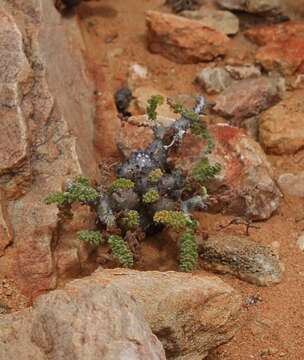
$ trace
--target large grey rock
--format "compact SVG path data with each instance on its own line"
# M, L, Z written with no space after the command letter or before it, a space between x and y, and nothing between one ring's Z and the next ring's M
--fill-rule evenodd
M113 270L98 270L86 281L100 283L110 283L129 293L138 303L142 310L146 320L165 348L167 359L186 360L202 360L211 349L231 339L238 328L238 316L240 308L240 297L235 290L216 277L197 274L189 274L173 272L167 272L163 273L154 271L143 272L121 269Z
M283 271L283 267L272 248L257 243L246 237L242 237L225 235L221 236L210 237L207 241L202 241L199 248L200 256L202 260L202 266L209 270L222 273L230 273L248 282L262 286L268 286L272 284L280 283Z
M272 11L278 11L280 8L280 0L217 0L217 2L221 7L232 10L238 10L245 11L251 13L262 13Z
M33 308L11 315L0 317L0 359L67 360L81 360L85 359L94 360L165 360L165 355L161 344L152 333L134 299L114 285L105 282L97 284L93 282L80 280L71 283L63 290L57 290L41 297L37 300Z

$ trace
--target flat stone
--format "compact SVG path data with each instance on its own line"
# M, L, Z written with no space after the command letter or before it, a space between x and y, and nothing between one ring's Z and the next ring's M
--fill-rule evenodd
M200 256L202 260L202 266L206 269L221 273L228 273L238 277L243 280L261 286L267 286L281 282L283 267L274 251L270 247L259 244L246 237L242 237L227 235L210 237L207 241L201 241L199 248Z
M302 173L296 174L289 173L281 174L278 178L278 183L280 187L284 194L291 196L297 197L304 198L304 172L300 172Z
M183 17L148 10L146 20L148 31L148 46L151 51L162 55L170 60L179 63L195 63L212 60L219 56L225 55L230 42L229 38L224 34L203 25L198 21L187 19Z
M302 234L298 237L297 241L297 245L301 251L304 251L304 234Z
M232 13L228 11L223 11L210 9L208 8L202 7L196 11L183 11L180 15L193 20L197 20L203 25L210 28L227 35L233 35L239 32L239 20L237 16Z
M216 67L217 68L206 68L199 72L196 78L197 83L203 87L205 91L209 94L214 94L222 92L224 90L231 85L233 80L232 79L229 73L224 68L220 68Z
M168 359L184 360L188 359L199 360L205 358L209 351L232 338L238 327L238 319L241 302L240 297L237 292L218 278L211 276L173 272L139 271L120 269L112 270L97 270L89 281L93 281L99 284L108 283L126 292L134 298L142 310L145 318L154 333L163 344Z
M260 142L267 153L280 154L291 154L296 152L304 147L304 109L303 98L304 94L303 89L295 92L290 96L282 101L278 104L265 112L261 115L259 132L260 130Z
M261 77L259 78L247 79L239 81L233 84L215 99L216 104L213 110L220 115L229 119L233 119L233 124L238 124L240 120L257 115L279 101L284 91L284 81L280 78L273 78Z
M165 355L162 346L150 329L134 299L113 284L76 281L71 283L63 290L57 290L40 297L31 308L11 315L1 316L0 337L0 359L25 359L44 360L49 359L68 360L99 359L110 360L127 359L150 360L165 360Z

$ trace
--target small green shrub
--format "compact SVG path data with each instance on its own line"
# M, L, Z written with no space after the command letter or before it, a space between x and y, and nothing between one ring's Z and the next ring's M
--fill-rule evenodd
M149 173L148 178L149 182L153 183L153 184L158 182L161 178L163 175L163 173L161 169L157 168L158 169L153 170Z
M160 197L158 191L154 189L149 189L143 196L143 201L145 204L149 204L154 203L159 200Z
M88 243L97 246L103 243L103 240L100 232L99 231L87 230L83 230L78 232L78 236L80 240Z
M180 242L180 270L184 272L189 272L193 271L197 263L198 259L198 251L197 244L195 236L193 229L188 228L181 237Z
M123 178L119 178L112 182L112 183L109 188L109 192L112 193L118 190L123 189L133 189L135 185L134 182L128 179Z
M163 210L155 213L154 218L153 217L154 222L162 224L171 227L176 230L180 230L186 228L189 223L189 219L183 212L179 211L173 211Z
M67 204L71 204L75 202L85 203L89 203L94 201L97 199L98 195L97 191L91 186L88 178L81 176L75 179L65 192L55 192L48 195L43 201L47 204L56 204L60 206Z
M119 236L115 235L111 235L108 240L108 244L110 245L112 252L113 257L118 261L121 266L130 268L133 267L134 263L133 255L128 246L126 242Z
M211 165L209 164L209 160L206 158L200 159L192 171L192 175L194 179L200 183L202 183L208 179L215 177L221 170L221 165L218 163Z
M129 229L133 229L139 226L139 213L135 210L131 210L129 211L128 211L124 220L128 228Z
M164 103L164 99L163 96L159 95L153 95L148 101L148 105L146 110L149 120L154 121L155 121L157 117L157 113L156 111L158 106L163 104Z

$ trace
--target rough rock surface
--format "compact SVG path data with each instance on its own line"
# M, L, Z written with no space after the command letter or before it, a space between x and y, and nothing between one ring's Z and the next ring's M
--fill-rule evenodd
M281 174L278 178L278 184L283 193L287 195L292 196L304 198L304 172L302 172L298 174L287 173Z
M280 8L280 0L217 0L217 2L221 7L232 10L238 10L245 11L251 13L262 13L272 11L278 11Z
M145 318L154 333L162 343L166 352L167 359L186 360L200 360L206 356L209 350L231 339L238 327L238 315L240 308L240 297L233 289L218 278L211 276L170 272L163 272L147 271L143 272L121 269L113 270L97 270L88 280L89 282L104 283L112 284L129 293L137 302L141 308Z
M224 67L208 67L199 72L195 80L205 89L207 93L212 94L221 92L227 88L232 85L235 80L241 80L251 78L255 78L261 76L260 69L253 65L243 66L232 66L228 65Z
M197 21L191 20L178 16L152 11L147 12L146 20L148 31L148 45L150 50L154 53L158 53L173 61L180 63L196 63L204 61L210 61L219 56L225 55L230 41L228 37L224 34L216 31L201 24Z
M299 90L278 104L261 115L259 132L260 130L260 142L263 147L268 153L281 154L289 154L294 153L304 147L304 109L303 98L304 94L303 90Z
M304 251L304 233L303 233L298 237L297 242L297 244L300 250L303 251Z
M197 20L203 25L210 28L227 35L233 35L239 32L239 20L237 16L232 13L228 11L223 11L210 9L206 7L202 7L196 11L184 11L180 14L185 17L193 20Z
M207 241L201 241L199 248L200 256L202 260L202 266L206 269L222 273L229 273L234 275L245 281L261 286L268 286L272 284L280 283L283 271L283 267L274 251L269 247L257 243L246 237L241 237L225 235L221 236L210 237Z
M4 192L0 190L0 256L3 256L5 252L4 251L7 247L12 242L13 238L13 230L7 214L7 205L6 200L4 197Z
M44 360L48 359L65 360L101 359L110 360L136 359L141 360L165 360L164 351L161 344L152 333L136 303L130 296L112 284L101 282L97 284L84 281L76 281L71 283L63 290L57 290L41 297L37 300L33 308L0 318L0 359L25 359Z
M264 153L259 144L245 134L243 130L223 124L210 127L211 134L214 140L214 150L208 156L210 164L219 163L221 166L221 171L213 180L206 184L210 197L209 209L216 211L223 211L251 219L260 220L269 218L279 206L281 194L273 179L273 174L272 169ZM191 172L194 167L201 158L206 148L206 142L195 136L188 134L178 152L172 155L171 160L176 166L181 168L184 172Z
M304 71L304 24L300 22L287 22L282 24L272 25L255 28L246 31L245 35L251 40L262 46L256 53L256 61L262 65L267 71L278 71L285 75L291 75L296 72L303 73ZM285 46L287 42L289 46Z
M234 83L215 99L216 104L213 110L220 115L228 119L232 119L233 123L238 125L242 119L254 116L265 110L280 100L285 89L285 84L283 78L273 78L261 77L259 78L247 79Z
M196 77L196 79L197 83L203 87L208 94L211 94L220 93L231 85L233 80L229 74L224 68L220 68L216 67L217 68L206 68L199 72L199 73Z
M44 205L42 199L50 192L60 190L65 179L73 177L83 172L84 167L88 175L96 178L98 169L94 161L93 140L93 88L87 77L81 51L81 37L74 18L65 23L56 10L52 1L29 0L25 1L5 1L0 4L0 87L1 102L0 107L0 184L5 198L10 201L6 204L1 200L1 208L7 224L11 223L13 239L10 234L1 246L2 250L13 240L0 259L0 271L3 276L14 277L20 288L29 296L54 287L56 282L56 273L52 249L57 228L57 207ZM93 159L88 165L87 158Z

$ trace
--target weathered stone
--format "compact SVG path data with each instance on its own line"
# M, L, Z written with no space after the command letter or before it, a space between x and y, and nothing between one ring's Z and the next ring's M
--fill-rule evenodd
M131 123L125 122L122 124L121 135L118 141L118 146L124 157L127 158L130 156L133 151L145 149L153 140L153 132L151 128L146 126L141 126ZM136 118L136 119L140 118L138 116L130 118L132 119Z
M7 246L13 241L13 230L8 217L7 210L7 205L6 200L4 196L4 192L0 189L0 256L4 255L4 251Z
M229 73L232 78L236 80L241 80L246 79L259 77L261 76L261 72L259 68L257 66L253 65L243 65L235 66L227 65L226 67L225 65L225 70Z
M262 13L272 11L278 11L280 8L280 0L217 0L217 2L221 7L232 10L238 10L245 11L251 13Z
M152 333L136 303L133 299L114 285L103 282L98 284L80 281L71 282L64 290L57 290L39 298L33 308L11 315L1 317L0 336L0 359L33 359L37 360L56 359L61 360L94 359L114 360L123 359L156 360L166 359L160 343Z
M281 199L281 194L273 179L273 171L263 151L258 143L245 134L243 130L223 124L218 124L209 128L214 142L214 148L211 154L208 155L209 163L212 164L219 163L221 166L221 172L213 179L206 183L209 195L209 209L213 211L222 211L236 215L257 220L268 219L278 207ZM186 173L190 173L202 157L202 155L206 149L206 142L196 136L188 134L185 138L181 147L175 154L171 155L170 161L177 167L181 168Z
M304 93L302 90L294 93L289 97L278 104L261 115L260 124L260 142L263 147L268 153L281 154L287 154L294 153L304 147L304 110L303 97Z
M301 251L304 251L304 234L302 234L298 237L297 241L297 245Z
M223 11L210 9L206 7L202 7L196 11L184 11L180 14L185 17L193 20L197 20L203 25L210 28L227 35L233 35L239 32L239 20L237 16L232 13L228 11Z
M272 284L280 283L283 271L283 267L278 258L271 247L265 246L257 243L246 237L241 237L228 235L220 236L211 237L206 241L201 241L199 248L200 256L202 260L202 266L206 269L222 273L227 273L232 274L248 282L261 286L268 286Z
M289 173L281 174L278 178L278 183L280 187L284 194L291 196L299 197L304 198L304 172L300 172L302 173L296 174Z
M0 271L2 275L15 279L20 289L29 297L56 286L56 268L53 255L54 246L59 243L55 239L57 227L57 210L55 206L46 206L42 200L51 192L61 190L64 180L70 179L86 170L87 174L97 178L98 168L94 158L93 138L94 140L93 85L87 77L82 52L82 38L75 19L70 19L68 24L56 10L52 1L29 0L17 2L7 1L1 2L0 17L0 66L3 70L0 76L0 111L1 115L0 156L0 183L9 201L6 220L12 224L14 235L14 242L0 259Z
M58 252L57 251L56 258L57 256L56 266L58 273L59 276L70 277L79 275L81 271L81 267L77 249L76 248L72 248L70 249L62 250Z
M277 24L264 26L254 27L244 32L245 36L258 45L262 46L277 42L282 42L287 41L294 36L304 38L304 22L299 22L290 21Z
M250 29L244 33L249 39L262 46L256 53L256 61L262 65L266 70L271 71L276 70L286 75L290 75L296 72L304 72L304 24L301 22L287 22L285 23L261 27ZM289 46L285 46L287 42Z
M148 45L150 50L155 53L158 53L173 61L180 63L196 63L204 61L210 61L219 56L225 55L230 41L227 36L203 25L196 21L173 15L161 13L154 11L148 11L146 20L148 31Z
M197 74L196 80L205 90L208 94L213 94L222 92L224 90L231 85L233 80L229 74L224 68L220 68L216 67L217 68L206 68L199 72L198 76Z
M284 90L284 81L280 78L271 78L262 77L255 79L247 79L234 83L215 99L216 104L213 110L217 113L226 118L231 119L232 117L234 124L238 124L242 119L254 116L265 110L279 101Z
M283 41L272 43L261 48L256 54L256 61L262 65L265 70L269 71L277 71L285 75L291 75L296 72L304 72L304 68L302 71L302 66L304 63L304 38L297 37L293 37L288 40L288 46L286 46L286 41Z
M145 319L149 324L153 332L159 339L165 348L167 359L186 360L200 360L206 356L209 350L231 339L238 328L237 321L240 308L240 297L232 288L217 278L204 275L169 272L163 272L147 271L143 272L120 269L113 270L97 270L89 280L98 283L109 283L127 292L136 300L143 312Z
M241 126L244 130L245 128L246 133L250 136L256 141L260 140L259 139L259 117L257 116L249 118L243 120L241 124Z
M132 90L137 89L135 88L139 86L138 85L148 78L149 74L148 70L146 67L136 63L129 65L128 77L127 81L128 87L129 88Z

